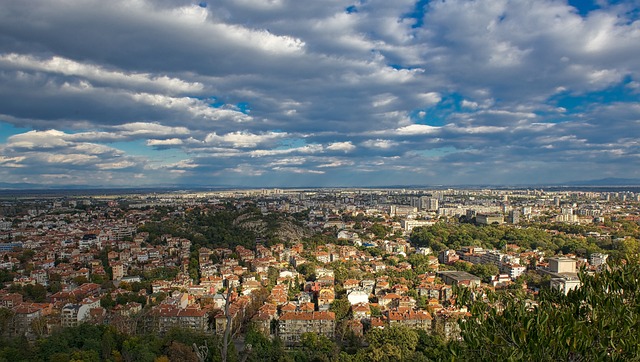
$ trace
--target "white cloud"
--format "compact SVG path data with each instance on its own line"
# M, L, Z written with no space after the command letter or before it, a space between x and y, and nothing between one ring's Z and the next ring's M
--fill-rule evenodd
M147 73L127 73L120 71L107 70L100 66L78 62L73 60L57 56L54 56L48 59L39 59L33 56L12 53L8 54L0 54L0 63L7 67L12 67L16 69L41 71L54 73L58 73L69 76L80 76L92 81L104 82L118 86L138 87L155 89L170 93L201 92L204 88L203 84L196 82L189 82L164 75L160 76ZM84 88L88 87L89 83L84 83Z
M170 127L155 123L141 122L137 122L135 123L130 123L124 124L115 128L122 131L126 136L135 135L140 135L157 137L162 136L187 135L191 132L185 127Z
M307 154L321 153L324 149L322 145L314 144L309 145L304 146L285 149L259 150L255 150L248 153L252 157L262 157L269 156L286 155L294 153Z
M391 140L383 139L377 139L373 140L368 140L363 142L362 145L365 147L369 148L388 149L392 148L398 145L398 143Z
M49 130L45 131L31 131L9 137L7 144L9 148L22 148L31 149L35 148L46 149L68 146L68 142L64 140L65 134L62 132L55 130Z
M211 120L215 120L230 119L236 122L244 122L251 121L252 117L237 111L225 109L213 108L204 102L200 100L188 97L172 97L159 94L141 93L133 93L129 95L134 101L155 107L160 107L170 110L174 110L188 113L192 116L199 117Z
M323 171L310 169L291 167L274 167L274 170L279 171L295 173L300 174L322 174L326 173Z
M137 164L131 161L119 161L117 162L101 163L97 164L97 167L102 170L122 169L134 166Z
M466 100L462 100L461 105L463 108L476 109L479 107L479 104L476 102Z
M329 144L326 148L327 150L334 151L342 151L346 153L354 150L356 147L351 141L347 141L345 142L336 142Z
M446 129L457 133L476 134L483 134L503 132L508 131L508 127L486 126L459 126L454 124L446 125Z
M147 145L150 146L178 146L183 144L183 140L176 138L170 138L172 139L161 140L151 139L147 141Z
M206 136L205 142L210 144L217 145L228 144L234 147L245 148L254 148L261 144L275 141L276 140L285 138L289 135L287 133L271 132L260 134L255 134L241 131L239 132L233 132L220 136L215 133L212 133Z
M320 168L331 168L348 166L352 166L356 163L355 162L350 160L334 160L333 162L321 164L316 167Z
M446 183L485 180L530 181L530 176L556 178L565 170L579 176L582 170L601 166L605 172L631 177L639 172L620 165L637 162L638 146L628 140L640 138L637 94L640 75L640 26L633 2L605 6L583 15L564 0L498 0L489 2L400 0L391 2L298 2L279 0L217 0L204 7L185 1L115 0L108 3L95 0L50 3L38 0L31 2L0 1L0 22L4 41L0 42L0 128L8 130L6 141L0 145L0 179L15 182L111 183L183 181L241 182L245 172L255 182L313 183L332 179L392 183L414 164L429 159L429 171L412 174L418 182L447 175ZM616 103L599 93L613 89L624 93ZM417 5L425 5L424 19L410 17ZM509 170L494 165L511 162Z
M402 127L395 130L396 134L401 135L416 135L433 134L439 131L440 127L418 124L413 124L408 126Z
M432 106L440 102L442 99L441 95L437 92L430 92L426 93L422 93L417 95L418 98L422 101L423 101L426 106Z

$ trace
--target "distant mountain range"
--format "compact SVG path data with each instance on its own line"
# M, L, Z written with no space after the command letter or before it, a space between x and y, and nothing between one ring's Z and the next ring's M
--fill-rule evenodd
M602 178L604 179L591 180L575 181L571 181L566 183L562 183L562 185L577 186L640 186L640 179L620 178Z
M232 189L261 188L260 186L249 187L245 186L221 185L159 185L137 186L130 187L122 186L71 185L44 185L28 183L12 183L0 182L0 190L8 191L15 190L126 190L170 189L177 190ZM640 179L624 178L602 178L604 179L571 181L558 183L536 184L503 185L495 184L464 184L448 185L444 184L430 185L391 185L372 187L366 188L480 188L505 188L554 187L570 187L575 186L579 187L634 186L640 186ZM289 187L281 186L276 188L333 188L331 187L316 187L311 186L303 186ZM359 187L357 186L342 185L332 187L341 188Z

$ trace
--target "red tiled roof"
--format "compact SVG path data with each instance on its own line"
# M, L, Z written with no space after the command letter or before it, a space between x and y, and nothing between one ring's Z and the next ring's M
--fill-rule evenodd
M404 312L396 311L389 311L388 316L389 320L433 320L432 316L426 311L417 311L409 310Z
M335 320L335 313L327 311L323 311L321 312L287 312L280 316L280 320Z

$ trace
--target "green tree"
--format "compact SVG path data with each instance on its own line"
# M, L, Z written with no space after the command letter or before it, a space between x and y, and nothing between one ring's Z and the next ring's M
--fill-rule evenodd
M2 307L0 307L0 331L7 331L7 328L12 319L14 315L13 311L10 309ZM2 333L0 333L0 338L2 335Z
M157 343L148 343L151 341L142 339L138 337L130 337L123 342L121 353L124 362L144 361L153 362L157 356L161 355Z
M377 361L408 361L413 359L419 340L418 334L415 330L402 326L392 326L384 329L384 330L376 328L372 329L366 334L365 338L369 345L366 349L362 352L367 359Z
M640 273L640 264L615 265L611 270L607 270L591 275L580 272L582 287L570 292L567 296L548 290L541 291L537 306L533 306L509 294L501 296L499 300L503 308L500 312L491 305L483 301L477 302L471 310L475 317L461 323L463 343L451 350L455 357L473 360L496 360L590 361L600 360L615 361L640 360L640 335L636 332L640 321Z
M465 261L459 260L455 262L454 261L453 266L456 270L461 271L470 272L472 268L473 264L470 263Z
M101 307L105 308L106 309L110 309L114 307L115 307L116 303L113 299L110 293L106 293L106 294L102 299L101 297L100 303Z
M349 301L345 298L341 298L339 299L335 299L331 304L329 310L335 313L335 319L337 322L346 319L350 311L351 305Z
M296 356L296 360L311 361L327 361L325 362L335 361L338 357L340 351L338 345L326 336L314 333L303 333L301 337L302 356Z
M389 232L389 228L384 226L383 225L378 223L374 223L369 229L369 232L373 233L377 239L385 239Z
M470 273L479 277L485 282L489 282L491 277L496 275L500 272L497 266L492 264L474 264L469 271Z
M167 348L167 355L170 361L198 362L198 359L195 353L191 347L185 344L181 343L177 341L172 341Z
M257 329L250 327L246 334L245 341L245 346L251 346L248 350L245 361L252 362L272 361L274 362L291 360L290 356L288 356L282 342L279 338L272 340L258 331Z

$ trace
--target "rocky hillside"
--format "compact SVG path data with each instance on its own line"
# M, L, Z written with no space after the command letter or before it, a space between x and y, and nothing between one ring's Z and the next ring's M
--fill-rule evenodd
M258 237L268 239L276 239L285 242L295 243L301 241L303 238L313 236L312 230L301 225L297 221L292 218L277 214L264 215L256 213L246 213L239 216L234 220L233 225L254 232Z

